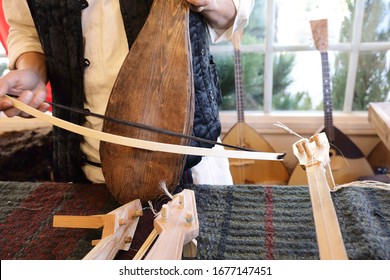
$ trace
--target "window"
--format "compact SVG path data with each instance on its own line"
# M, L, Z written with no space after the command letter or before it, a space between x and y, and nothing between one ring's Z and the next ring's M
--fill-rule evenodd
M323 111L323 102L322 69L320 52L315 47L309 22L313 19L326 18L328 22L328 54L333 106L334 110L346 114L366 111L369 102L390 101L390 0L256 0L249 24L244 31L240 47L245 109L251 113L273 114L277 111L286 113L309 111L314 114ZM236 109L234 79L234 58L231 44L222 43L211 47L219 69L223 97L222 112Z
M6 55L6 53L4 48L1 43L0 46L0 77L2 76L4 72L8 69L8 59Z

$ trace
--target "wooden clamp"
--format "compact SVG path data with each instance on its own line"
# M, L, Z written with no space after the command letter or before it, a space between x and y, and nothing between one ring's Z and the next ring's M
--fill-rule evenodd
M99 240L93 240L92 245L96 246L82 259L86 260L90 260L94 259L99 260L105 260L114 259L119 250L129 250L140 216L143 215L141 201L138 199L130 202L104 215L82 216L69 216L55 215L53 218L53 227L82 228L86 228L97 229L103 227L102 238Z
M199 228L194 191L190 190L184 190L180 193L175 195L169 203L164 205L154 220L154 229L142 246L134 258L134 260L138 260L142 259L154 240L159 236L153 246L144 258L146 260L177 260L182 258L182 255L186 257L195 257L196 253L196 242L195 238L199 235Z

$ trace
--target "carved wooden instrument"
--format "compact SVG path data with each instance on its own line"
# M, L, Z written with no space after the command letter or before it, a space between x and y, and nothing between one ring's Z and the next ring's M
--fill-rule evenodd
M102 238L99 240L92 241L92 245L97 245L83 258L86 260L107 260L114 259L119 250L129 250L140 216L142 216L142 206L140 200L137 199L118 208L105 215L83 216L67 216L55 215L53 218L53 227L82 228L92 228L97 229L103 227Z
M176 0L155 0L145 24L129 52L118 75L107 106L106 115L115 118L135 122L184 134L192 134L194 98L193 80L188 26L189 10L189 5L186 1ZM161 191L156 187L162 179L166 182L171 191L178 184L183 172L185 161L185 155L162 153L115 145L102 142L100 149L101 160L103 172L108 188L116 200L122 204L138 198L143 202L154 199L160 195ZM188 140L117 124L105 121L103 125L103 131L113 134L165 143L187 145Z
M333 186L329 186L328 182L333 180L331 171L328 167L330 162L329 153L329 143L325 133L323 132L313 136L309 139L301 139L293 145L294 154L298 159L301 165L305 165L310 194L316 230L317 240L321 259L348 259L341 233L336 213L330 193L330 187L335 187L333 182Z
M275 152L269 143L260 135L249 125L245 122L244 113L244 94L242 76L242 70L240 48L240 44L242 33L242 31L238 31L233 35L234 55L234 65L236 93L236 106L238 118L238 122L227 132L223 139L223 143L250 149L268 152ZM230 165L230 170L235 184L266 184L283 185L287 183L289 175L283 162L272 161L261 161L237 159L229 159Z
M322 71L324 107L324 116L325 128L321 131L326 133L327 137L332 145L330 152L331 167L335 182L338 184L344 184L356 180L361 176L368 176L373 175L373 171L369 163L362 152L350 138L333 125L332 102L332 96L330 82L329 66L327 49L328 45L327 35L327 20L323 19L310 22L315 44L321 55ZM306 185L307 181L304 175L304 171L298 164L291 174L288 185Z
M147 260L178 260L182 258L182 255L189 257L195 257L196 253L196 242L195 238L199 235L199 225L198 221L195 197L194 191L185 189L180 193L175 195L169 203L164 205L154 221L154 229L138 252L134 258L134 260L141 260L157 236L159 237L148 252L144 259Z

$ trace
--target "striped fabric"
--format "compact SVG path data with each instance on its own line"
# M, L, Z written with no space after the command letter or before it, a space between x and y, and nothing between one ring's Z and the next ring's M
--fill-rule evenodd
M308 187L274 186L225 186L187 185L186 187L195 190L200 228L197 259L271 259L290 260L319 259ZM0 259L82 259L92 248L89 241L100 238L101 230L83 229L52 228L52 215L90 215L107 213L119 206L114 200L104 185L84 185L57 183L34 183L0 182ZM355 187L342 188L332 195L349 259L390 259L390 192L382 189ZM144 215L140 220L129 252L119 252L117 259L131 259L152 230L153 213L145 208ZM158 210L167 198L160 198L153 204Z

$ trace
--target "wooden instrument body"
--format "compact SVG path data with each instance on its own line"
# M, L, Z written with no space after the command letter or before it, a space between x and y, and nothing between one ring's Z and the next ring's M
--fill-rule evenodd
M334 179L337 184L344 184L356 180L361 176L366 176L373 175L373 171L368 161L360 150L352 140L336 127L333 124L333 116L332 111L333 109L330 82L329 65L327 51L327 20L318 20L316 21L310 21L312 30L317 49L321 52L322 75L323 85L323 95L325 128L320 131L326 133L329 142L332 146L330 149L330 165ZM308 183L304 171L299 164L294 169L290 176L288 185L307 185Z
M184 134L192 134L194 98L193 80L188 26L189 6L187 2L179 0L155 0L145 24L124 62L113 88L106 110L106 116L143 124ZM182 175L185 162L185 155L149 151L101 142L100 153L103 172L108 188L116 200L122 204L138 198L143 202L157 198L162 193L158 188L161 181L165 181L170 190L177 186ZM105 121L103 127L104 132L140 139L172 144L187 145L188 140Z
M256 160L234 159L229 159L231 173L235 184L264 184L281 185L286 184L289 175L285 166L282 162L276 161L262 161ZM238 122L228 131L223 140L224 143L265 152L274 152L274 151L267 141L245 122Z
M240 47L241 32L237 31L233 36L234 52L234 64L236 92L236 106L238 117L238 121L226 134L223 139L223 143L235 146L266 152L274 152L273 148L269 144L269 143L250 126L245 122L244 113L244 104L241 57L239 45ZM269 184L282 185L286 184L289 176L285 165L280 161L264 161L235 159L229 159L230 169L234 184Z
M330 160L330 167L333 174L333 177L336 184L345 184L357 180L361 176L370 176L374 174L371 166L364 155L352 140L338 129L334 126L334 133L335 141L330 141L331 147L329 152ZM306 185L309 184L305 175L305 170L298 164L297 164L290 176L288 185ZM324 128L321 132L326 132Z
M320 254L320 259L326 260L343 259L348 259L341 233L336 213L330 193L330 189L334 187L332 173L328 167L330 162L329 153L329 143L325 133L322 132L311 137L310 140L306 139L302 139L296 142L293 146L293 150L301 165L305 166L312 205L316 231L317 240Z

